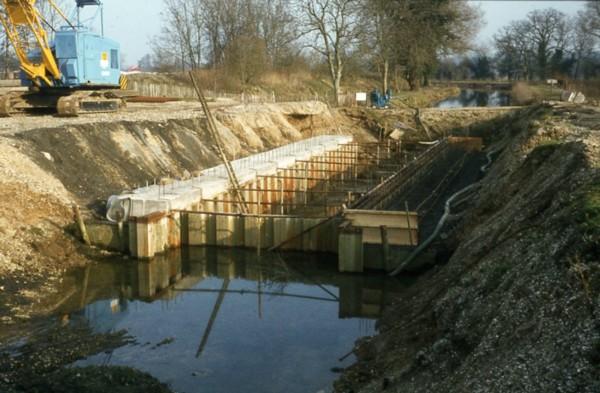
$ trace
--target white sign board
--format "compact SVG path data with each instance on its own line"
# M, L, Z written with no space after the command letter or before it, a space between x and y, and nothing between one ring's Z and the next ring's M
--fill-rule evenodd
M552 85L554 85L558 84L558 80L554 79L548 79L547 82L547 84Z
M366 102L367 100L367 93L361 92L357 93L356 94L356 101L359 102Z

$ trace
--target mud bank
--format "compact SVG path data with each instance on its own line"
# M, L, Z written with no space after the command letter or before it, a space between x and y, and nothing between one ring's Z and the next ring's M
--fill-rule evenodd
M398 300L379 322L380 334L359 343L355 351L360 362L346 371L335 387L338 392L529 392L553 391L566 392L596 392L600 389L598 369L600 358L600 254L598 186L600 182L600 111L590 108L537 106L520 112L501 128L487 133L489 151L494 152L495 162L481 184L478 192L468 201L461 219L446 228L442 236L452 254L448 262L420 276L410 294Z

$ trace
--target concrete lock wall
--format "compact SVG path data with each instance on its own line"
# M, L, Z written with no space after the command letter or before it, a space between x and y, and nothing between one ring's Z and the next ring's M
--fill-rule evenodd
M339 199L329 207L327 193L333 183L351 181L364 171L365 164L360 162L363 144L352 143L352 137L324 136L301 142L232 162L248 207L249 214L238 214L236 201L229 189L229 183L224 165L203 171L199 177L166 186L147 186L110 201L108 218L112 208L121 208L127 218L126 223L114 224L101 230L103 241L116 246L126 238L124 247L136 258L149 259L169 249L186 246L243 247L257 249L276 247L285 250L338 253L340 271L361 272L366 268L387 268L385 263L372 261L365 257L365 245L369 243L383 244L379 225L387 224L387 243L393 245L417 242L418 226L416 214L403 212L366 212L377 216L373 220L378 225L362 223L364 212L355 210L345 226L343 218L325 218L338 212L342 203ZM324 195L323 210L318 206L309 209L307 217L289 216L297 207L311 206L311 200L319 201L320 195ZM374 158L376 149L377 163L386 157L386 147L376 144L369 155ZM401 230L397 229L398 215L405 217ZM350 197L343 195L343 200L350 201ZM323 217L311 217L315 212ZM387 159L391 155L387 145Z
M235 214L182 212L160 217L155 216L148 219L139 219L130 225L129 236L129 250L132 255L141 259L151 258L167 249L185 246L208 246L258 248L265 249L280 245L283 250L338 253L339 242L337 229L342 219L312 218L277 216L244 216Z
M130 248L132 254L141 259L150 258L170 248L185 246L208 246L258 248L265 249L275 246L281 245L281 249L287 250L338 253L338 228L340 220L330 220L321 226L321 223L328 218L305 218L301 217L236 215L235 214L182 212L167 216L139 220L131 225L135 233L129 240L136 245Z
M157 254L172 248L180 247L182 244L182 226L181 213L175 212L167 215L161 214L156 214L141 218L129 223L129 249L132 256L142 259L152 258Z
M160 191L162 186L148 186L111 200L108 217L112 208L120 207L129 214L129 249L132 255L138 258L151 258L169 248L179 247L180 245L267 248L284 243L283 249L319 251L337 251L337 236L330 236L331 226L325 226L300 237L295 237L322 220L318 218L278 217L272 214L287 215L297 207L310 203L307 196L312 187L318 187L321 182L349 171L360 156L357 144L351 144L353 138L344 136L321 136L232 162L251 215L271 214L263 217L236 215L236 203L234 196L228 191L229 184L224 166L208 169L199 177L186 182L180 182ZM196 211L203 214L187 214ZM324 214L331 213L324 209Z

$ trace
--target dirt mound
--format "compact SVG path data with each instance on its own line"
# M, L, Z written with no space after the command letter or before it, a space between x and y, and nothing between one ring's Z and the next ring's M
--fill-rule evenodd
M87 260L78 254L70 236L63 230L72 220L71 205L73 198L60 181L37 165L28 157L22 145L15 141L0 139L0 207L0 309L3 323L9 322L12 316L26 316L33 305L39 306L40 299L34 289L42 285L49 287L63 272L67 267L83 263Z

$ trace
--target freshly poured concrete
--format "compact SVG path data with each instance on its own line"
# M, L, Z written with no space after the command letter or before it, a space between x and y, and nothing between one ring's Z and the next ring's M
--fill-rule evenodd
M112 221L125 220L136 217L143 217L156 213L167 213L174 210L184 210L189 209L203 200L210 200L221 194L228 192L230 186L226 169L224 165L219 166L202 171L200 176L184 181L177 181L168 185L153 185L137 189L130 193L111 197L108 202L108 209L107 218ZM337 150L342 146L350 143L354 140L351 136L325 135L304 140L275 149L231 162L241 186L257 180L259 176L277 176L278 170L293 167L297 161L309 160L314 157L323 155L328 152Z

